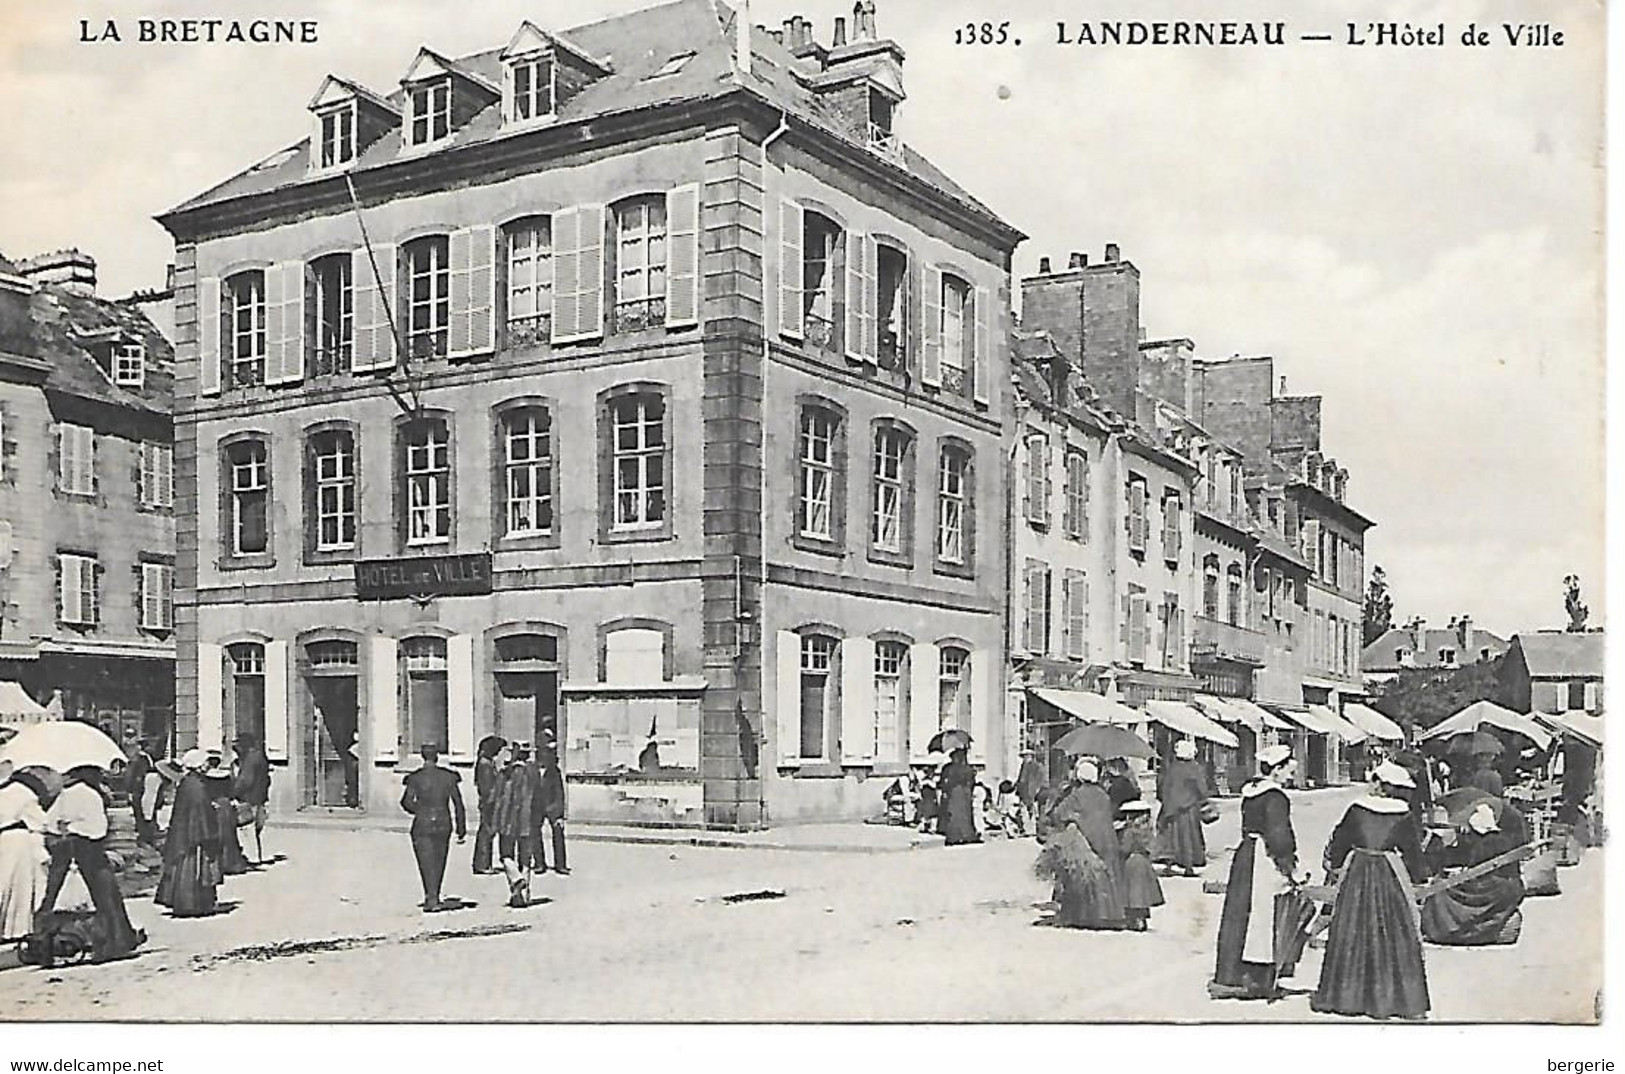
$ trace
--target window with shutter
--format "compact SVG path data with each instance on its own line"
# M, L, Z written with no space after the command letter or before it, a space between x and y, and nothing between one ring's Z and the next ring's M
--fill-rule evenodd
M665 196L639 196L614 207L615 241L612 253L614 260L614 303L613 330L619 334L665 325L667 319L668 273L670 269L668 202ZM586 295L585 286L597 265L586 255L588 236L584 229L581 237L583 244L578 284Z
M96 492L95 477L95 437L93 428L62 422L58 427L58 491L72 495L92 495Z
M553 342L562 344L600 338L604 331L604 252L606 207L594 204L573 207L554 214L552 221L555 278L554 293Z
M407 353L410 360L422 361L448 357L451 317L451 241L449 236L440 235L417 238L403 246L402 266L404 273L400 291Z
M1132 479L1127 490L1128 510L1126 520L1129 548L1132 553L1143 555L1146 549L1148 524L1146 516L1147 500L1147 488L1142 479Z
M973 365L975 358L975 315L972 289L966 281L953 275L943 274L941 292L940 376L942 390L949 394L964 396L971 394Z
M928 387L942 387L943 278L940 269L925 265L921 271L920 303L921 311L921 364L923 384Z
M1129 659L1142 664L1146 661L1148 629L1147 625L1148 609L1148 597L1142 592L1135 592L1130 595L1129 644Z
M876 268L877 248L873 237L857 231L849 231L846 237L845 341L847 357L854 362L876 365L875 312L877 304L876 287Z
M507 226L504 235L506 254L505 266L506 280L504 317L506 346L517 347L548 343L552 339L555 285L553 232L551 218L543 216L515 222Z
M142 563L141 568L141 629L152 631L168 631L173 629L173 606L172 601L173 567L166 564Z
M238 388L252 387L264 384L266 377L267 339L267 312L266 271L253 270L237 274L225 281L226 306L223 318L225 348L229 357L227 387Z
M1029 435L1026 440L1024 486L1024 506L1027 520L1034 525L1043 526L1048 522L1047 483L1048 447L1047 438L1042 435Z
M778 322L780 334L791 339L802 339L805 333L805 324L802 298L806 277L806 255L805 216L803 208L793 200L782 198L779 208L779 233Z
M880 367L890 370L902 370L908 366L907 309L907 281L909 273L909 256L899 248L889 245L876 246L876 358Z
M673 189L667 193L667 218L669 226L669 269L667 281L665 325L669 328L691 327L700 323L700 295L699 290L701 190L700 184L688 184Z
M97 596L97 561L93 557L72 553L61 553L58 557L58 591L59 621L67 625L92 626L97 622L99 610Z
M1024 646L1031 655L1042 655L1047 649L1047 635L1045 620L1045 588L1046 569L1040 561L1028 560L1025 566L1024 592L1025 600L1025 629Z
M449 312L447 356L453 359L464 359L492 352L495 347L495 227L480 225L455 231L449 237Z
M396 247L391 244L379 244L370 251L363 249L355 252L352 265L354 341L352 367L356 372L392 368L396 360L396 328L403 308L394 295L397 264ZM334 372L343 371L335 363Z
M199 394L206 396L219 394L222 386L221 321L221 281L214 277L204 277L199 280L196 289L199 372Z

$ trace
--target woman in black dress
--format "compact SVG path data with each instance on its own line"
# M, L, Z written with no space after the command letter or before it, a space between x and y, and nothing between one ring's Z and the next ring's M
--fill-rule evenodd
M1052 923L1062 927L1097 930L1121 930L1128 926L1124 900L1123 856L1107 793L1099 784L1099 769L1094 761L1080 759L1075 767L1073 781L1041 820L1038 833L1045 846L1035 867L1039 877L1054 881L1058 912Z
M942 769L942 799L941 830L947 846L982 842L976 829L974 817L974 790L976 782L975 770L968 761L968 751L962 747L952 751L949 763Z
M1281 744L1259 751L1260 775L1245 783L1241 791L1241 841L1233 855L1219 926L1215 975L1208 988L1211 996L1221 999L1276 999L1280 993L1278 980L1292 952L1282 949L1288 939L1277 926L1277 897L1286 894L1299 879L1296 841L1291 819L1291 804L1283 788L1290 780L1294 763L1290 748Z
M1376 770L1377 791L1351 805L1333 832L1324 857L1328 873L1341 873L1319 983L1310 1005L1317 1012L1377 1018L1423 1019L1430 1007L1418 910L1413 885L1424 873L1420 836L1405 793L1415 789L1413 779L1405 769L1389 761Z

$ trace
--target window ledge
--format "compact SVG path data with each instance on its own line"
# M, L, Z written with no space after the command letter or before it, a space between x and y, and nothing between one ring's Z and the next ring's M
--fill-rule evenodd
M600 534L600 542L604 544L632 544L665 542L675 538L670 524L664 524L660 527L645 529L627 530L603 529Z
M800 534L794 534L790 539L791 546L798 550L827 557L840 559L846 557L846 550L843 543L836 539L824 539L811 537Z
M347 564L354 563L358 558L358 551L354 548L329 550L307 549L304 554L304 564L308 566L317 566Z
M266 553L262 554L223 556L217 559L216 564L217 569L223 572L268 569L276 567L276 560L274 554Z
M781 771L790 771L795 778L820 779L840 779L845 777L845 768L840 764L825 762L808 762L793 767L781 768Z
M934 574L970 580L975 578L976 571L974 563L960 564L946 564L939 561L934 564Z
M553 550L560 547L560 538L557 533L516 536L504 536L497 539L493 548L494 553L542 550Z
M872 548L868 552L867 557L869 561L880 565L894 567L902 569L913 569L913 557L911 551L893 552Z

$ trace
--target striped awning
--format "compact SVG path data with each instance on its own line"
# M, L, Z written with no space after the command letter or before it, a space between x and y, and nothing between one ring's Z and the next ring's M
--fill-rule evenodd
M1030 688L1029 693L1085 723L1128 725L1142 725L1146 719L1145 714L1106 696L1087 691L1044 688Z
M1368 733L1371 737L1388 742L1400 742L1404 740L1404 732L1402 728L1384 715L1366 706L1350 702L1343 705L1342 715L1346 720Z
M1329 728L1331 733L1348 744L1355 745L1365 741L1370 737L1367 732L1341 716L1335 711L1326 706L1310 705L1310 709L1319 720Z
M1158 723L1170 730L1196 738L1201 738L1232 749L1239 747L1239 741L1233 734L1192 706L1181 702L1162 700L1154 700L1146 703L1146 710L1153 722Z

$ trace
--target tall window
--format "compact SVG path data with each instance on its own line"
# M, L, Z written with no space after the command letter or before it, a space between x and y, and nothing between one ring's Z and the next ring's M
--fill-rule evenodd
M838 415L818 407L804 407L801 414L799 438L799 504L797 526L800 536L820 540L833 540L835 536L834 520L836 487L836 465L835 452L839 423Z
M170 444L151 441L142 441L139 451L139 500L143 506L172 508L174 502L173 448Z
M1080 451L1068 451L1066 456L1065 497L1063 528L1067 536L1076 540L1086 540L1088 532L1089 482L1089 463L1087 455Z
M615 324L618 331L632 331L665 323L666 274L668 262L666 204L663 196L635 198L617 207L615 211Z
M174 569L173 565L157 563L141 563L140 568L140 629L151 631L168 631L174 629L172 596Z
M320 129L320 167L328 169L353 160L356 152L355 137L355 104L348 102L319 115Z
M896 370L907 366L907 317L906 282L908 271L908 259L906 254L891 246L881 245L877 247L878 317L878 364L883 368Z
M823 348L834 348L838 343L834 302L834 296L840 293L840 281L837 271L837 254L842 233L840 227L826 217L808 210L805 214L803 264L803 303L806 338L810 345Z
M1583 710L1587 707L1585 697L1585 683L1581 681L1571 681L1566 684L1566 711Z
M803 759L824 759L828 751L827 734L835 654L837 645L835 638L818 635L806 635L801 638L800 685L800 754Z
M1049 652L1051 595L1051 572L1048 566L1040 561L1028 560L1025 566L1024 589L1024 647L1030 654L1043 655Z
M260 385L264 382L266 355L265 273L257 270L240 273L226 280L224 311L225 326L224 337L229 343L231 385L239 387Z
M265 718L265 683L264 648L261 644L244 642L229 646L227 652L231 677L231 694L232 730L236 735L251 734L260 742L264 742Z
M93 626L99 621L99 566L95 557L81 554L61 553L58 557L57 593L59 613L58 618L61 623L78 626Z
M876 644L874 673L875 727L874 757L878 760L894 760L903 756L904 730L906 726L903 686L909 646L897 641L881 641Z
M140 341L116 344L112 353L112 375L115 384L124 387L141 388L144 382L145 348Z
M1167 492L1163 500L1163 510L1164 522L1162 538L1162 550L1165 561L1172 563L1177 562L1181 554L1183 530L1183 506L1181 497L1177 493Z
M1219 594L1219 561L1217 555L1210 554L1203 559L1203 617L1216 621L1220 616Z
M409 131L409 145L424 145L446 138L450 132L451 92L450 76L410 87L408 93L410 110Z
M906 551L908 507L912 483L906 479L905 465L911 445L911 437L903 430L891 427L880 427L875 433L873 467L873 515L871 537L874 548L879 551L900 554Z
M665 522L667 509L665 403L660 394L640 393L613 399L609 408L612 438L614 511L612 529L618 531L632 531L659 527Z
M938 730L945 730L951 728L967 729L966 709L968 704L968 691L966 683L968 660L968 652L960 647L944 646L939 651L939 711Z
M516 121L523 121L551 115L554 111L554 63L549 55L515 60L510 66L512 94L512 118Z
M434 744L444 751L449 750L449 707L446 642L437 636L404 639L399 649L405 687L401 694L405 710L400 727L399 756L406 757L424 744Z
M348 374L352 367L353 345L353 301L352 256L346 252L320 258L312 263L308 296L310 319L307 324L312 342L312 376Z
M936 555L940 562L948 565L963 566L969 563L968 532L970 501L970 455L958 447L946 446L940 451Z
M403 432L406 517L406 543L410 546L429 546L449 543L451 538L451 464L449 450L449 429L445 420L425 419L408 424Z
M1233 626L1241 625L1243 590L1243 572L1240 564L1232 564L1227 571L1227 622Z
M552 533L554 524L552 432L550 413L543 407L527 407L506 413L502 419L502 431L505 505L503 515L503 534L510 537L544 536Z
M260 438L236 442L227 448L226 458L229 477L229 497L228 521L231 553L238 556L264 554L269 548L268 511L270 480L268 444Z
M507 337L510 347L547 342L551 336L552 306L554 275L550 218L540 217L513 224L507 230Z
M1049 447L1047 437L1042 434L1027 435L1025 446L1023 496L1026 519L1035 525L1044 526L1048 524L1050 491L1049 470Z
M1131 552L1143 556L1147 546L1148 538L1147 502L1148 498L1147 486L1143 478L1134 475L1127 484L1126 495L1128 510L1126 521L1129 548Z
M338 429L313 434L309 443L309 479L312 489L311 504L314 516L313 548L319 552L353 551L356 543L357 514L356 493L356 454L353 434L347 429Z
M1063 580L1063 608L1065 643L1065 654L1069 659L1080 660L1088 656L1088 587L1085 572L1069 570Z
M967 371L970 367L970 348L974 335L974 326L971 288L965 280L946 274L942 278L941 372L942 388L945 392L963 395L969 390Z
M96 492L95 435L91 427L63 422L57 426L58 453L57 484L59 492L75 495L92 495Z
M449 239L444 236L427 236L405 244L404 259L406 273L408 353L415 359L446 356L450 307Z

